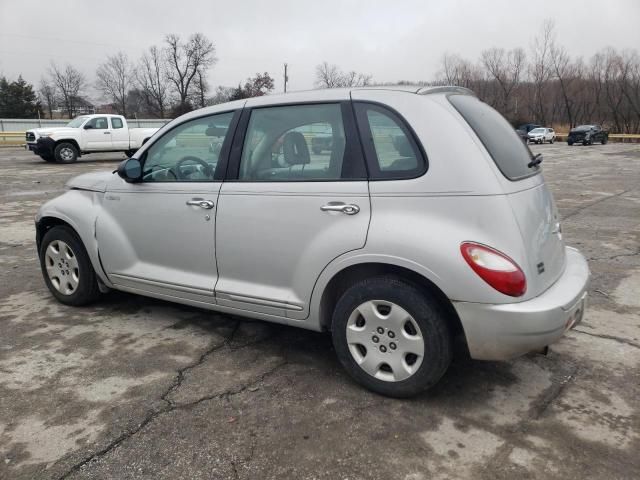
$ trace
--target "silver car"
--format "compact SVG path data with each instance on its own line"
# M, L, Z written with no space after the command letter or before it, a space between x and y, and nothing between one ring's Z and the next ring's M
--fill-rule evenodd
M131 158L124 161L115 172L83 174L69 181L67 192L43 205L36 216L37 243L44 280L55 298L68 305L86 305L111 288L218 311L331 333L338 358L348 373L365 387L388 396L411 396L436 384L451 363L454 339L462 339L472 359L505 360L548 346L583 319L590 273L583 255L564 244L557 208L541 174L541 156L534 156L502 116L465 89L453 87L423 88L373 88L312 91L260 97L214 106L186 114L163 127ZM332 136L325 151L313 152L315 135Z

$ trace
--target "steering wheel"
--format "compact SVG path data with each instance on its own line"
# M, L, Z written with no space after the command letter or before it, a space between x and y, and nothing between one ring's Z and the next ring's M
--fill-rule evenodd
M193 156L185 156L179 160L176 164L175 169L175 173L173 170L172 173L180 180L185 180L189 178L182 173L182 165L188 162L193 162L203 167L203 173L209 178L213 178L213 172L211 166L203 160L197 157Z

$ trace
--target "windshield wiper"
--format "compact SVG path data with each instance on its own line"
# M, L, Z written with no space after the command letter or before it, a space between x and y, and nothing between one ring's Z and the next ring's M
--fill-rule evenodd
M532 168L538 166L542 163L543 159L543 157L541 153L537 153L533 158L528 164L528 168Z

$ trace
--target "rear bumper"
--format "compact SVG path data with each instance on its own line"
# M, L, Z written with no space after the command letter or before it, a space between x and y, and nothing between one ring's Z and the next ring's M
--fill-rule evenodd
M520 303L502 304L484 304L464 302L453 302L462 323L471 357L482 360L504 360L514 358L558 341L566 331L579 323L582 319L586 305L587 290L590 278L590 273L587 262L578 250L566 247L566 267L561 277L551 287L538 297Z

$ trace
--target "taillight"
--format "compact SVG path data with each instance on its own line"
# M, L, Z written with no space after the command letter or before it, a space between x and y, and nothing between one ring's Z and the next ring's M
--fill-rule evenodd
M526 279L524 273L514 261L504 254L492 248L479 244L468 242L463 242L460 248L462 255L471 268L487 283L492 287L502 293L509 296L516 297L522 296L526 291Z

